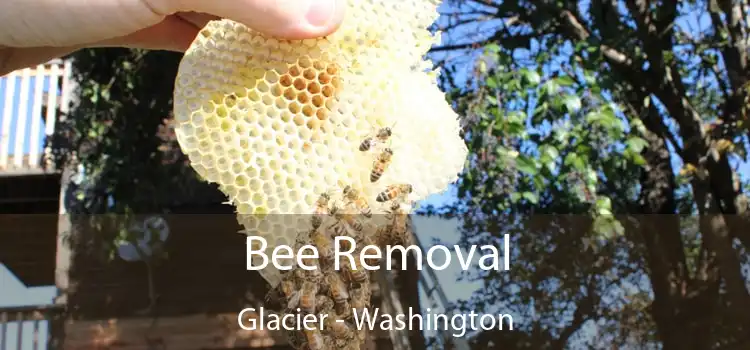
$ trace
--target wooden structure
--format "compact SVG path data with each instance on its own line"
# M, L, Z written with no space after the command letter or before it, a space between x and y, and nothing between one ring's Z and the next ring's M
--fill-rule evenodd
M223 204L224 197L217 189L206 185L188 204L166 205L170 215L165 216L171 232L164 246L170 257L153 269L154 292L158 295L157 303L149 309L151 302L146 264L139 262L127 262L118 258L110 261L96 245L96 237L107 232L79 228L71 231L60 199L66 190L60 173L48 166L43 145L44 138L52 134L57 114L66 112L71 99L70 62L57 60L35 68L11 73L0 80L0 229L0 259L27 287L57 286L60 294L54 305L0 308L0 350L6 350L12 336L6 329L6 324L21 320L30 321L35 335L39 332L39 322L48 321L49 349L126 349L130 350L163 349L289 349L280 333L242 330L237 323L237 313L244 307L259 305L266 292L266 283L257 273L245 270L245 242L231 207ZM404 349L404 339L415 338L414 334L373 334L368 347L375 349ZM418 307L418 275L400 279L405 282L403 295L409 295L413 307ZM376 287L373 303L392 310L400 304L393 293L382 293ZM21 326L14 344L21 348Z

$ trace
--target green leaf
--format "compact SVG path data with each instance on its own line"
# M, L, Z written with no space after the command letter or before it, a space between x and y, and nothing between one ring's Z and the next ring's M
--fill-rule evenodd
M518 202L520 200L521 196L521 194L515 192L511 194L510 198L512 202Z
M598 122L602 119L602 115L599 113L595 111L593 111L586 114L585 119L587 123L594 123Z
M624 228L618 220L613 217L609 215L596 217L593 227L594 231L598 234L600 238L607 239L612 239L621 236L624 232Z
M646 160L642 155L638 154L634 154L633 157L632 161L633 161L635 165L642 166L646 164Z
M600 197L596 199L595 207L599 215L611 215L611 200L607 197Z
M533 204L537 204L538 202L538 197L535 193L529 192L523 192L522 197L527 200L531 203Z
M631 136L626 142L626 146L634 152L639 153L646 147L648 146L648 142L645 140L639 137L635 136Z
M496 53L500 51L500 47L498 44L492 43L484 46L486 51L492 53Z
M524 120L525 121L526 117L525 113L522 111L515 111L508 113L506 116L506 120L511 123L519 123L523 124Z
M554 160L558 158L559 156L559 151L553 146L549 145L545 145L543 148L543 155L544 155Z
M525 155L520 155L516 160L516 165L518 170L524 173L532 176L537 174L537 166L535 160Z
M537 85L540 83L541 79L538 73L535 71L527 69L523 69L522 68L521 73L526 82L531 85Z
M551 96L556 95L559 90L560 86L557 84L555 80L548 80L543 86L543 90L546 95Z
M564 163L564 165L571 166L575 171L582 172L584 171L586 166L584 161L578 154L574 153L568 153L565 158Z
M551 101L551 105L553 112L560 114L564 114L566 112L565 107L565 102L563 98L561 97L556 95Z
M566 108L569 113L574 113L580 110L581 106L581 99L574 95L567 95L563 97L563 104L564 102Z
M596 171L592 169L587 169L585 178L588 184L596 184L598 180L598 176Z
M562 76L555 79L557 84L564 87L571 86L575 84L575 81L572 77L568 76Z
M587 85L597 85L596 79L594 74L595 73L589 70L585 70L584 73L584 79Z
M495 77L488 77L486 83L488 87L493 89L497 89L498 85L498 83Z

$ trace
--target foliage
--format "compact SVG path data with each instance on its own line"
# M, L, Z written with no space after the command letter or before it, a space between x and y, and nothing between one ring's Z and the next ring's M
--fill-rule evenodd
M465 139L472 153L458 184L458 202L444 208L426 208L424 214L461 218L461 244L498 244L505 233L511 234L511 272L469 272L464 278L480 280L485 285L460 307L518 315L517 332L485 332L473 338L476 349L649 348L680 349L724 349L749 347L750 315L737 310L750 310L747 264L750 237L744 228L747 202L733 162L746 160L748 90L748 37L750 26L740 14L749 10L747 1L556 1L448 0L439 26L445 42L431 54L445 72L442 84L452 90L448 97L465 118Z
M66 170L74 176L68 194L70 198L68 211L82 220L81 224L103 236L94 238L96 250L106 258L113 258L117 244L126 241L133 242L142 238L130 229L135 220L134 215L141 213L158 213L173 193L185 192L194 176L176 145L169 124L172 90L180 55L174 53L123 49L87 49L72 54L74 70L72 79L77 85L76 102L69 114L57 123L55 133L50 140L57 168Z

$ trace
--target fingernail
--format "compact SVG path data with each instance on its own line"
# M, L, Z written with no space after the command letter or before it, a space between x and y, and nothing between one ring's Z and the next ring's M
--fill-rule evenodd
M336 10L337 2L336 0L311 0L311 4L306 15L307 22L314 26L323 26L329 23Z

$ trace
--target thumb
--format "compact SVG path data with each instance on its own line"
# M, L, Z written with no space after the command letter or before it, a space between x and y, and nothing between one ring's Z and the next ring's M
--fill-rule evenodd
M325 36L336 30L342 22L345 8L345 0L215 0L211 1L201 0L177 0L178 4L176 11L188 11L201 12L233 20L243 24L253 29L278 38L295 40Z

